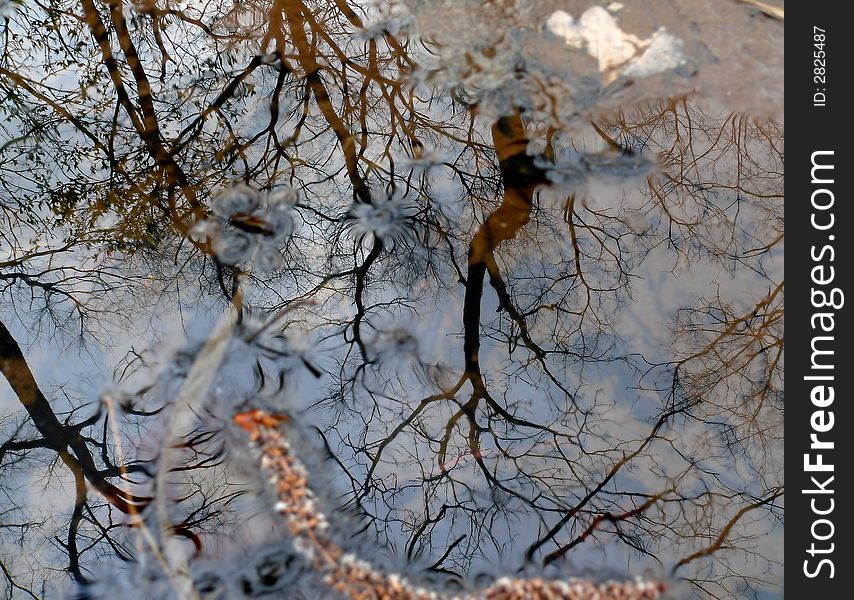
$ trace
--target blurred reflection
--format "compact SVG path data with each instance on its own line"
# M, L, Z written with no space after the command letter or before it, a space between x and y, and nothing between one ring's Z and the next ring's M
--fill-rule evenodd
M139 597L332 597L295 551L271 507L271 491L232 416L256 407L287 415L314 488L345 548L440 589L485 587L494 575L653 577L703 599L773 593L781 586L783 295L783 127L670 91L691 80L692 65L671 33L638 32L638 44L663 40L678 52L659 69L617 71L567 41L545 30L554 9L549 2L443 3L446 20L475 15L470 38L443 36L434 4L280 0L235 3L81 2L9 4L0 71L2 133L0 369L6 381L0 451L0 558L7 598L71 593Z

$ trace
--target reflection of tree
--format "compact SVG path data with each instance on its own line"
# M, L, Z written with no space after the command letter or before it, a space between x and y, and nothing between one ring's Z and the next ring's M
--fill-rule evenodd
M739 540L739 525L763 519L754 515L769 509L774 519L780 518L776 501L782 494L782 464L772 458L782 445L783 291L782 274L768 271L769 258L783 250L782 188L783 162L783 130L774 123L757 123L737 114L718 118L702 113L683 101L661 105L660 110L611 124L621 143L657 151L664 166L664 178L650 181L650 202L658 205L667 229L667 244L684 258L710 256L714 262L737 274L741 269L755 273L754 291L735 294L718 286L716 296L699 298L693 306L680 309L676 319L674 361L669 365L672 378L666 388L671 406L685 408L689 422L700 422L709 435L690 448L695 469L713 478L718 486L689 501L705 515L722 510L724 516L709 521L710 527L697 527L696 522L676 532L686 538L702 540L699 547L687 550L674 569L742 544L745 558L753 556L749 524ZM736 465L749 473L737 486L699 465L702 456L719 454L738 457ZM708 568L690 579L700 589L713 596L725 591L718 572ZM725 573L751 584L750 578L740 574L733 562L720 561Z
M84 432L102 419L100 414L77 422L71 422L71 414L65 422L61 421L39 388L18 345L5 326L0 325L0 337L2 352L0 363L4 375L21 402L37 432L38 436L19 439L16 435L2 444L0 458L10 457L10 467L27 455L41 449L51 450L73 475L75 493L74 508L68 525L66 539L57 541L67 550L69 560L68 569L77 579L83 579L80 562L81 554L91 547L103 542L111 546L120 554L129 555L120 542L113 540L115 524L109 511L106 520L96 517L100 501L105 499L110 506L126 514L134 514L150 499L130 493L110 481L146 469L140 464L114 464L109 452L106 434L99 439L90 437ZM98 491L94 500L90 497L88 485ZM103 465L96 464L96 457L103 460Z
M73 421L76 410L72 410L62 421L40 389L19 346L6 327L0 322L0 369L26 412L38 435L32 436L19 436L24 429L19 427L15 434L0 445L0 463L11 469L20 461L30 462L35 452L46 450L56 454L56 458L44 458L44 469L52 472L57 459L69 470L74 482L74 507L63 539L57 531L56 540L68 555L68 570L77 581L87 581L86 568L81 560L84 553L113 552L126 561L133 555L122 532L146 507L153 498L128 491L152 475L152 461L123 459L116 445L115 432L109 420L117 415L97 411L89 417ZM197 532L207 529L208 524L232 498L222 493L214 508L209 497L202 496L183 519L171 525L173 534L188 538L201 551L201 542ZM211 435L200 431L181 443L189 458L178 470L208 469L215 466L216 455L202 450ZM151 417L160 411L144 412L127 407L128 411L139 417ZM196 492L178 500L190 504ZM13 508L8 513L25 515L26 511ZM14 582L11 573L3 567L11 586Z
M654 129L672 132L673 145L659 148L667 173L664 185L650 185L650 200L658 204L670 223L668 242L687 256L709 254L729 269L755 269L762 279L756 294L732 298L720 293L681 310L677 320L678 359L674 377L683 394L702 398L704 418L727 427L728 444L744 445L781 435L782 410L783 304L784 283L766 272L765 257L783 248L782 191L782 131L774 124L758 124L736 114L718 120L698 112L684 102L667 105L653 118L646 114L639 124L620 123L623 137L635 143L652 137ZM684 138L690 141L689 152L677 149Z
M712 596L761 583L735 563L754 552L754 537L780 512L781 478L772 456L781 436L782 282L776 282L772 261L782 245L782 130L735 115L719 119L682 100L595 123L593 151L572 136L559 100L544 92L529 106L517 95L494 121L482 114L492 75L503 41L466 51L445 95L442 69L426 70L447 42L409 37L403 25L343 1L307 3L292 0L179 9L165 3L83 2L21 8L11 27L33 29L33 45L53 58L45 65L33 54L7 53L0 70L12 141L2 147L4 218L10 232L26 231L45 240L33 249L15 233L3 234L11 259L0 262L0 278L19 312L31 310L20 291L38 294L53 317L110 331L133 311L160 310L153 297L173 305L224 297L242 310L239 330L248 347L259 342L247 330L254 312L273 314L266 327L286 341L297 328L313 328L325 386L301 404L330 408L318 417L324 440L350 485L349 498L381 540L402 544L407 558L426 557L434 572L461 577L486 557L549 565L593 547L653 557ZM132 553L113 534L112 510L148 518L149 492L127 492L120 482L154 476L158 461L112 455L107 413L65 423L39 388L19 346L3 325L3 372L36 430L33 438L14 436L2 446L6 457L41 448L55 453L75 477L77 500L65 544L74 577L84 579L77 524L85 519L101 542L123 557ZM620 336L620 309L646 264L663 256L676 273L693 261L735 274L751 272L763 283L757 298L722 290L678 311L672 348L645 356ZM283 246L285 267L271 276L225 259L199 227L217 190L238 180L269 193L298 189L293 232ZM231 518L232 488L217 498L201 480L228 461L222 413L186 434L173 499L184 499L171 528L200 546ZM582 197L587 179L644 165L644 156L656 156L660 167L642 194L601 203ZM227 407L232 410L272 387L261 365ZM511 71L510 84L546 90L547 79L530 66L526 75ZM266 225L257 215L238 215L223 222L263 232ZM138 410L128 403L126 412L148 427L160 409ZM276 373L287 380L315 362L304 357ZM620 381L609 392L590 389L609 374ZM51 227L69 234L59 242L46 235ZM29 177L10 174L26 158ZM635 401L646 406L638 416L626 407ZM179 397L168 385L163 405ZM740 475L720 476L722 466Z

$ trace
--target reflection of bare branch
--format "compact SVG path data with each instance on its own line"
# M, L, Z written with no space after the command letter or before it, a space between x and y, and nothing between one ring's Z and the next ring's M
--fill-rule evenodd
M674 572L680 567L700 558L711 555L721 549L724 545L733 528L744 515L751 511L762 507L775 501L783 495L783 487L771 491L768 496L758 499L754 502L746 505L739 509L736 513L726 524L710 545L679 560L674 567Z
M91 511L87 483L91 484L110 504L125 514L137 514L150 501L150 497L130 493L111 483L109 479L130 472L139 471L140 465L121 466L112 464L104 446L101 456L105 464L104 468L97 467L90 446L90 440L81 434L81 430L99 420L100 414L74 425L60 422L38 385L18 345L4 324L0 323L0 369L29 415L43 439L18 442L11 440L3 444L3 451L0 457L7 451L17 451L28 448L45 448L54 451L73 475L75 483L75 500L65 541L61 542L68 554L70 571L78 581L86 581L80 562L81 549L78 542L82 522ZM104 536L111 545L107 530L103 530Z
M598 513L584 531L577 536L570 542L553 551L544 557L544 563L549 564L561 557L578 545L586 540L590 536L604 523L610 523L615 525L619 530L619 522L624 521L638 517L642 515L657 502L673 490L667 490L664 492L653 495L631 510L616 514L610 512Z
M414 586L400 575L382 573L352 555L347 555L329 536L327 518L316 510L307 482L305 469L292 451L286 437L278 430L282 418L256 410L251 412L238 414L234 420L249 432L251 441L261 448L277 494L276 511L286 517L291 533L304 543L300 546L307 559L315 569L325 574L324 581L328 586L354 600L370 597L393 598L397 600L427 600L446 597L432 590ZM453 598L499 600L524 600L540 595L550 598L571 600L585 598L654 600L664 591L664 585L644 582L595 584L581 581L547 581L539 578L527 579L503 578L482 592Z
M589 549L668 563L687 555L679 573L698 585L700 568L752 585L756 576L741 574L734 558L754 552L739 510L777 490L772 454L780 433L783 291L774 263L782 247L782 127L734 114L712 115L683 97L595 123L596 155L558 113L552 76L530 60L500 64L502 47L420 38L409 20L397 30L368 17L376 6L358 2L285 0L174 7L158 2L82 1L74 9L46 11L55 28L36 36L75 77L69 86L49 64L40 83L36 59L6 58L0 81L25 135L0 149L0 167L10 172L26 157L30 172L4 178L0 206L11 251L0 263L0 286L21 314L33 314L41 300L57 325L65 308L82 323L133 316L171 324L173 306L203 312L225 297L246 320L255 311L280 315L264 327L283 337L304 329L312 359L294 360L318 378L309 386L285 368L269 379L261 367L240 372L249 386L228 399L201 388L178 435L154 435L180 399L165 374L152 383L156 360L135 372L147 382L138 395L119 401L125 412L82 419L56 412L7 329L1 330L3 369L37 433L20 428L0 448L4 469L46 454L72 471L77 496L68 533L59 534L76 578L85 579L92 547L129 559L118 529L144 525L151 480L164 508L160 544L174 535L194 545L190 565L232 531L251 487L226 476L235 462L224 413L249 401L305 407L348 487L344 502L353 503L374 535L447 579L464 578L486 561L570 561ZM197 234L218 190L238 181L266 196L286 187L295 192L290 235L280 246L286 265L272 274L225 264ZM762 283L757 299L726 290L677 309L674 343L640 353L619 326L635 282L671 260L676 275L698 262L727 274L753 273ZM636 195L615 193L599 204L584 196L590 155L625 166L655 156L660 167ZM403 237L392 244L358 210L400 200ZM107 427L138 427L145 451L118 460ZM529 25L505 3L488 7L525 35ZM488 105L509 86L537 88L533 102L516 102L514 94ZM486 82L485 96L467 90L469 74ZM770 500L761 514L770 528L780 509ZM353 578L334 561L327 564L349 587ZM50 231L52 246L26 243ZM204 367L204 376L218 376L222 364Z
M130 513L145 505L151 498L130 494L108 482L103 470L97 467L95 463L86 441L75 428L61 423L56 416L49 403L38 387L35 379L27 364L19 347L4 324L0 323L0 369L30 416L34 424L44 439L47 446L59 454L73 472L79 473L110 501L117 508L123 512Z

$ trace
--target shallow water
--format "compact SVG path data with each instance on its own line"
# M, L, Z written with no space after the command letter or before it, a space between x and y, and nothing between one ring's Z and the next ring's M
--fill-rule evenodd
M674 598L782 598L783 234L782 19L752 3L659 0L632 4L548 1L174 3L67 1L49 5L4 3L0 153L0 404L0 555L3 597L240 598L337 598L275 507L275 490L235 415L259 408L287 418L284 428L337 545L384 571L448 594L482 591L499 576L663 581Z

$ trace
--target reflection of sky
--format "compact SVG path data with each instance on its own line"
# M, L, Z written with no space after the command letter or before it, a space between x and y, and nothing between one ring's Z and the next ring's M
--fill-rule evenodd
M447 387L461 374L463 287L445 262L438 267L438 278L410 273L401 281L392 274L369 285L371 303L406 296L415 301L412 308L375 309L365 333L369 351L381 357L376 369L345 395L348 409L327 401L307 413L306 420L321 426L334 426L333 443L363 435L361 418L376 408L377 414L364 435L370 444L382 439L418 400L437 391L436 381ZM54 409L60 413L82 402L93 402L112 379L112 366L121 362L129 350L153 347L163 361L183 343L183 327L189 322L202 331L215 321L221 307L207 307L192 301L198 292L189 287L183 307L149 297L129 313L130 323L121 329L114 326L97 342L72 343L62 335L50 336L48 323L38 335L31 333L33 323L13 319L14 306L0 314L21 344L42 388L50 394ZM672 360L673 326L676 310L717 293L748 306L762 295L769 282L780 280L782 265L778 255L766 261L767 279L742 268L731 274L714 261L698 260L674 266L672 253L660 246L632 271L631 295L611 300L603 311L615 310L612 326L617 335L600 338L603 348L613 342L613 356L641 354L649 362ZM607 453L596 457L578 457L581 472L598 476L614 461L614 441L631 445L646 436L662 405L659 394L637 389L638 371L622 361L564 365L555 359L549 364L575 394L579 406L589 411L585 449ZM536 368L523 368L529 354L520 344L508 360L508 342L483 338L480 356L490 391L500 403L512 406L515 414L537 422L552 422L560 417L565 401L563 393ZM561 237L559 207L544 200L543 212L520 235L521 241L508 243L497 254L516 299L533 300L539 286L553 278L573 256L572 247ZM402 491L389 499L390 507L401 514L410 509L419 518L426 508L421 491L404 485L425 473L438 473L435 443L430 446L408 432L388 448L374 477L394 481ZM616 574L667 573L675 560L687 553L686 546L654 549L664 566L638 556L604 534L596 542L583 542L568 560L573 572L597 572L604 565ZM354 349L342 345L338 336L318 341L335 328L321 326L331 318L352 317L351 298L333 284L313 297L321 303L304 311L318 364L331 373L353 371L343 354ZM503 557L490 550L485 557L475 557L472 569L519 566L518 553L538 537L537 527L552 525L559 515L549 515L542 524L518 507L505 525L495 524L491 533L498 545L507 547ZM685 469L685 460L666 444L656 442L630 468L618 475L606 490L657 491L661 484L653 468L673 475ZM443 168L430 173L431 192L457 236L457 260L465 260L465 242L484 215L459 207L459 183ZM290 375L286 403L302 408L314 405L336 390L338 382L328 375L318 382L303 368ZM586 183L585 207L636 210L642 203L633 191L622 197L624 183L592 179ZM461 434L454 435L448 456L459 461L453 476L472 487L474 505L490 505L497 499L466 454ZM57 476L35 495L36 481L28 482L16 498L40 512L69 512L67 482ZM745 458L722 456L703 460L703 467L718 472L721 481L736 488L754 485ZM756 553L772 560L782 560L782 529L759 521L743 525L745 533L758 535ZM519 461L528 469L561 468L548 438L531 441L520 435L514 446L543 452L546 456ZM507 316L497 313L498 299L487 283L482 302L482 329L487 332L507 332ZM700 445L712 432L695 422L674 422L666 435L684 443L683 450ZM442 401L426 409L421 423L436 435L458 405ZM259 102L245 112L239 127L250 134L265 126L266 110ZM584 493L583 487L564 472L553 502L570 502ZM439 550L468 528L465 520L452 526L444 522L434 532ZM242 379L229 370L220 394L252 389L250 373ZM531 332L541 342L564 323L545 314ZM316 267L326 258L324 238L299 250ZM21 412L7 384L0 382L0 402L4 416ZM365 458L339 445L342 461L357 474L364 474ZM762 574L777 585L782 580L778 567L765 576L765 563L743 566L744 572ZM396 523L382 533L399 547L408 539L403 527ZM315 185L313 201L328 193L327 207L338 201L332 183ZM374 407L366 396L364 384L389 395ZM571 414L561 426L573 436L580 425L580 416ZM549 300L559 302L574 291L558 287L550 292ZM496 455L494 446L485 436L482 449L486 462ZM416 343L395 348L392 329ZM427 502L433 515L443 501L440 495ZM378 500L367 508L381 514L387 509ZM514 465L504 462L498 473L513 474ZM307 226L297 234L309 238L317 233ZM721 84L708 77L702 81L712 89ZM258 291L258 301L268 301L273 295ZM683 12L688 10L686 3L673 2ZM764 590L760 598L778 597ZM436 560L435 549L424 561ZM567 442L565 452L578 451ZM414 270L424 266L413 258ZM338 477L339 490L348 483ZM667 25L678 32L678 22ZM290 289L276 291L287 297ZM528 483L520 488L533 493Z
M418 400L438 390L431 380L441 369L418 374L419 363L444 367L443 383L452 382L461 371L461 322L463 287L455 284L449 272L448 291L436 289L429 277L414 286L422 296L413 311L378 311L366 333L369 349L381 355L380 372L394 380L375 379L370 387L400 399L393 402L380 400L380 416L367 430L368 443L381 439ZM697 262L673 274L671 252L658 249L633 271L632 298L620 301L614 328L619 334L613 354L642 353L648 361L668 360L675 310L713 292L717 283L723 296L733 295L765 285L762 279L741 270L733 277L714 264ZM43 342L32 337L21 324L12 331L23 347L43 390L69 389L72 402L93 401L112 377L105 366L117 364L131 347L144 348L152 330L163 331L161 343L168 348L181 345L181 317L196 321L198 327L218 313L195 306L182 313L161 310L154 322L144 313L129 331L113 332L107 345ZM657 395L637 390L637 372L621 362L554 367L568 387L575 390L578 404L590 410L589 430L597 436L586 440L588 452L608 451L614 441L642 440L661 407ZM506 343L483 339L480 360L493 397L514 407L516 415L538 422L553 422L558 416L564 395L534 369L527 371L519 366L528 352L517 347L512 361L508 361ZM600 535L600 543L584 542L568 559L574 573L598 572L604 564L615 573L666 573L672 562L686 552L681 548L655 550L665 568L648 559L640 559L624 545ZM497 568L496 560L508 567L518 565L517 552L537 539L537 527L548 526L558 518L553 514L540 525L533 515L520 511L505 524L497 520L490 533L506 553L500 560L493 552L471 564L472 571ZM435 443L430 451L409 434L385 451L386 462L374 474L377 479L389 478L402 488L423 472L436 474ZM662 444L654 444L647 457L638 459L632 469L620 475L605 489L656 492L661 482L649 473L652 468L674 474L686 468L684 461ZM526 273L531 261L543 263L539 276L546 281L556 274L562 263L543 260L553 257L553 240L545 239L543 244L506 252L504 277L513 285L512 271ZM465 462L462 435L456 435L448 455L460 459L453 477L471 487L474 505L488 505L496 498L471 461ZM334 386L327 376L319 385L303 369L289 385L291 401L307 407L322 399L325 386ZM69 512L71 505L54 499L70 498L57 478L44 495L32 499L34 510ZM485 331L503 329L496 294L487 284L482 303L482 325ZM392 510L422 515L426 507L420 492L412 487L389 500ZM720 472L735 487L746 470L733 458L705 460L704 467ZM517 445L546 453L550 458L522 460L526 468L560 468L546 439L533 444L520 439ZM422 423L434 432L440 431L456 405L441 403L426 409ZM342 360L340 343L325 342L315 352L324 368L330 369ZM758 541L760 555L779 559L782 531L778 528ZM417 344L383 351L381 345L393 339L372 330L405 332ZM457 538L467 527L464 521L455 526L441 525L432 532L441 545ZM337 424L334 440L361 436L359 420L350 418ZM674 424L676 438L700 439L708 433L696 424ZM353 308L330 293L323 312L340 316L352 314ZM557 488L557 500L570 503L585 491L569 480ZM601 460L580 457L579 468L592 474L603 473L613 457ZM322 425L332 421L328 402L320 410L310 411L308 419ZM392 286L383 291L371 290L373 303L406 291L406 286ZM400 546L409 538L394 525L382 533ZM4 413L18 411L8 386L2 385ZM62 394L51 396L58 412L72 407ZM370 407L357 385L354 412ZM342 458L357 474L365 472L348 454L344 449ZM531 331L546 338L552 324L547 322ZM245 381L230 380L230 387L251 388L249 375ZM495 449L484 439L483 454L488 463ZM426 505L434 515L443 500L441 495ZM580 424L571 417L565 425L570 433ZM505 463L498 473L513 474L513 466ZM380 503L367 506L382 514L387 510ZM747 526L761 534L762 523ZM520 488L533 494L530 484Z

